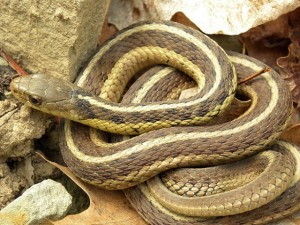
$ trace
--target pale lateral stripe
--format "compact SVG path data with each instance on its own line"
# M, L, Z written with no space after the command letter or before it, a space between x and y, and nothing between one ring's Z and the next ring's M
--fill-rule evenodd
M139 188L140 190L147 199L158 209L165 214L177 219L178 220L184 220L188 221L189 220L194 221L192 220L197 220L197 217L190 217L182 216L178 214L174 213L163 206L159 203L151 193L149 189L145 183L143 183L139 185L135 188ZM294 179L290 187L294 186L300 179L300 153L296 147L289 143L284 141L278 141L277 144L284 147L285 148L291 152L296 160L296 171L294 177Z
M187 42L191 42L201 50L206 53L208 58L213 62L215 70L216 70L217 78L221 73L221 68L218 61L216 57L210 49L191 34L187 33L183 30L176 27L166 25L162 24L147 24L128 30L119 35L118 37L111 40L99 50L99 51L92 59L80 77L77 83L78 86L82 87L87 79L87 77L94 66L99 59L114 45L118 42L122 40L136 32L143 32L149 30L155 30L166 31L173 34L178 35L185 39L186 39ZM216 82L217 84L217 79Z
M65 128L67 145L74 156L82 161L93 163L107 163L116 159L124 157L129 156L134 153L141 152L156 146L157 144L164 143L171 143L173 142L189 140L201 138L211 138L223 136L230 135L241 132L253 126L258 124L272 113L277 104L279 96L279 92L278 87L274 79L271 77L269 72L262 75L261 77L265 78L271 90L271 95L272 101L270 101L268 105L264 111L259 116L248 122L240 126L233 129L221 131L204 132L198 133L197 132L187 133L183 135L181 134L171 134L164 137L159 137L155 139L141 143L120 152L110 155L102 157L99 157L87 155L80 151L74 143L71 135L70 128L70 123L66 123ZM241 59L237 57L231 56L230 59L232 61L243 65L258 71L263 68L245 59Z
M115 105L110 105L104 102L99 101L93 97L87 96L78 95L77 98L85 101L90 103L89 104L93 105L97 107L105 108L112 111L121 113L130 111L133 112L140 112L152 110L161 110L173 108L174 109L180 107L186 107L196 105L210 97L210 96L214 94L218 87L221 80L221 75L219 74L220 75L216 77L216 80L212 88L205 94L200 98L195 99L188 102L179 102L171 103L166 102L165 104L159 103L149 105L145 106L138 105L136 106L132 105L134 106L125 105L127 106ZM205 84L205 79L201 79L201 84ZM201 89L202 85L199 88Z
M294 157L296 162L296 166L294 178L292 183L291 186L294 186L300 179L300 153L296 147L289 143L284 141L278 141L277 144L282 146L290 151Z
M140 103L141 99L143 99L145 96L153 86L157 84L161 79L165 77L169 74L177 70L171 67L166 67L160 70L149 78L145 83L143 83L141 87L137 90L135 95L131 102L134 103ZM106 143L102 141L102 140L98 138L97 131L96 129L92 128L89 133L90 133L90 137L93 143L97 146L110 145L110 146L114 145L118 145L120 143ZM123 137L123 141L128 140L130 136L126 136L127 138L126 140L124 135ZM200 91L199 88L198 91Z
M187 42L192 42L196 46L202 51L206 53L206 55L212 63L216 73L216 79L212 88L201 98L191 101L183 103L154 104L146 107L136 106L128 107L130 106L125 107L113 106L105 104L106 103L99 102L92 98L85 96L78 96L79 99L83 99L91 104L101 107L104 107L110 110L113 110L117 112L138 111L146 111L155 109L159 110L161 109L182 107L183 106L191 106L197 104L205 99L209 98L217 89L221 82L221 67L217 58L213 52L204 44L195 37L178 28L165 25L161 24L158 25L154 24L149 25L145 25L141 26L137 29L128 30L120 35L115 39L113 39L98 52L91 61L79 79L77 83L78 87L84 85L84 81L86 80L89 73L98 60L109 50L112 45L138 31L156 30L167 31L176 35L179 35L183 38L187 40Z
M205 80L206 80L205 76L201 70L197 65L193 63L185 57L171 50L159 47L160 46L144 46L142 47L138 47L131 50L126 53L121 57L119 59L115 64L103 85L99 97L108 100L110 100L106 98L106 93L111 91L111 86L115 86L115 83L118 82L120 76L126 69L126 65L129 60L132 64L136 64L138 60L146 59L153 59L154 55L153 52L161 54L161 59L168 60L172 57L174 62L176 58L176 63L174 64L179 64L184 63L187 68L193 72L190 74L186 73L196 81L200 90L205 86ZM123 86L119 91L123 91ZM133 73L129 75L134 75ZM122 75L125 77L127 76Z
M149 189L145 183L141 183L143 184L138 185L138 187L145 197L158 209L165 214L170 216L175 219L179 221L199 221L199 217L192 217L182 216L179 214L174 213L163 206L158 202L150 192ZM205 220L205 218L202 219Z

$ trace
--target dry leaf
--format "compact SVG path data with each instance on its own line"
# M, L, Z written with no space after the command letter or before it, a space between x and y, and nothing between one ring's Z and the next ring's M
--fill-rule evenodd
M118 29L121 29L135 22L139 21L152 19L161 20L170 20L175 14L179 12L183 14L198 27L204 32L208 34L231 34L229 35L239 34L246 31L255 26L275 19L279 16L293 10L300 5L300 1L286 1L282 0L258 1L248 0L244 1L240 0L225 1L209 0L201 0L203 1L193 0L186 1L178 0L166 0L162 1L158 0L112 0L108 13L109 17L109 23L115 24Z
M293 42L289 47L289 52L288 56L279 58L277 61L278 65L280 66L282 70L281 72L282 78L286 80L289 86L293 96L293 100L296 106L300 107L300 49L298 44L297 46L297 42ZM298 40L300 41L300 37Z
M293 13L289 16L290 38L292 43L290 44L288 49L289 51L288 55L286 57L282 57L277 60L277 64L281 69L281 74L283 78L287 81L289 85L293 95L293 100L296 106L300 107L300 50L300 8Z
M286 80L292 92L295 105L300 105L300 65L299 61L300 57L300 18L300 7L294 11L288 14L282 16L276 20L257 27L250 30L242 35L241 36L242 40L245 45L249 55L262 61L280 72L281 76Z
M280 57L287 55L288 51L287 48L290 43L289 34L289 26L288 22L290 13L282 16L275 20L251 29L245 33L241 35L241 39L245 46L247 51L247 54L265 63L271 67L275 69L277 68L276 60Z
M300 123L300 109L298 108L296 109L294 109L294 110L291 117L290 124L296 124Z
M90 201L90 205L88 209L78 214L73 215L69 215L62 219L58 221L49 221L48 220L49 224L56 225L107 225L111 224L126 225L130 224L139 225L148 225L137 213L131 206L122 191L110 191L101 189L88 184L82 181L73 174L68 168L51 161L47 160L40 152L39 154L40 156L63 172L79 186L82 190L86 192L89 197Z
M287 141L294 143L299 146L300 146L300 123L296 124L285 130L281 136L281 138Z
M102 27L101 34L99 37L98 42L98 44L102 44L113 35L118 31L116 27L113 25L108 23L108 21L107 17L106 17Z

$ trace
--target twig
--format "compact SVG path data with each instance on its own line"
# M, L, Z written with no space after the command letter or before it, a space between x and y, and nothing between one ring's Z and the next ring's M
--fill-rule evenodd
M14 69L19 75L25 76L28 74L15 62L14 61L8 54L6 54L1 48L0 51L0 55L9 63L10 67Z
M270 71L270 68L268 67L264 67L264 68L254 74L253 74L238 82L238 85L240 85L247 82L252 79L266 72Z

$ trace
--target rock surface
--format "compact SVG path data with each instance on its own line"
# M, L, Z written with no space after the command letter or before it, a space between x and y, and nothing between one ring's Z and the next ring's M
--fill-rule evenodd
M0 48L9 53L12 58L18 59L22 67L33 72L47 73L53 75L62 77L65 79L73 80L83 62L87 60L95 49L103 21L109 4L109 0L98 1L90 0L76 0L68 1L54 0L50 1L12 0L2 0L0 6Z
M33 139L40 138L44 133L50 122L49 117L45 114L32 109L19 103L7 100L0 101L0 157L4 160L8 158L24 156L30 153L33 149Z
M289 12L300 6L300 1L296 0L240 0L223 1L213 0L191 0L187 1L177 0L163 0L165 1L155 0L150 1L130 0L126 1L122 0L112 0L108 13L110 23L114 24L119 30L137 21L153 19L159 19L168 20L172 18L175 13L181 12L190 20L204 32L208 34L227 34L231 35L238 34L245 32L251 28L275 19L281 15Z
M34 185L23 193L24 194L12 202L0 211L0 224L7 225L11 224L26 225L32 225L37 224L46 219L50 219L54 220L60 218L65 215L72 202L72 197L61 184L56 182L52 180L46 180L38 184Z
M40 176L46 177L46 166L48 178L51 170L51 165L40 166L46 162L42 160L41 164L36 163L37 156L33 154L34 150L34 140L40 138L45 132L51 121L49 116L46 115L23 105L17 102L12 98L8 88L11 79L15 76L15 72L9 68L7 62L0 57L0 144L0 210L4 207L32 184L41 180ZM37 169L42 167L44 170Z
M19 194L24 188L28 186L28 183L24 176L12 171L6 163L5 163L0 164L0 209L2 208Z

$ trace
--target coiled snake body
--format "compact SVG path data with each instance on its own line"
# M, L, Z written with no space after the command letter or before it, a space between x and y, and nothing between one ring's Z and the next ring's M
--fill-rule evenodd
M67 164L81 179L103 188L112 189L125 189L141 183L164 171L177 167L206 166L218 165L238 161L254 154L273 144L286 126L292 107L290 93L278 74L272 70L238 87L238 92L249 97L252 101L250 108L238 118L223 124L207 126L195 126L209 121L227 108L234 96L237 82L236 71L240 80L264 67L262 63L244 56L231 53L230 57L215 43L204 35L178 24L170 22L143 22L124 29L115 37L107 42L92 59L75 84L69 83L43 75L34 75L29 78L16 78L11 85L12 93L22 101L37 109L110 132L131 135L142 134L122 142L107 145L105 135L92 128L66 120L62 131L61 147L64 158ZM253 173L245 179L235 177L231 183L238 183L244 186L233 190L225 191L220 190L214 195L203 197L190 198L192 188L187 184L179 197L165 189L158 177L151 179L148 183L126 190L126 194L132 202L148 199L139 210L150 224L196 224L200 221L198 217L206 217L230 215L245 212L266 204L281 194L291 183L295 182L298 151L294 146L284 142L279 142L274 146L275 150L263 152L251 159L232 165L233 170L238 170L248 163ZM158 102L144 102L155 85L156 81L182 84L181 79L169 76L167 72L142 80L141 91L126 102L119 103L127 84L134 74L148 67L157 64L164 64L174 67L187 74L197 82L199 92L191 98L179 100L164 101L169 94L162 93ZM176 189L175 181L171 179L166 184ZM157 214L147 213L149 209L164 218L155 220ZM192 191L199 193L204 188L200 186ZM217 167L211 167L210 171L215 171Z

